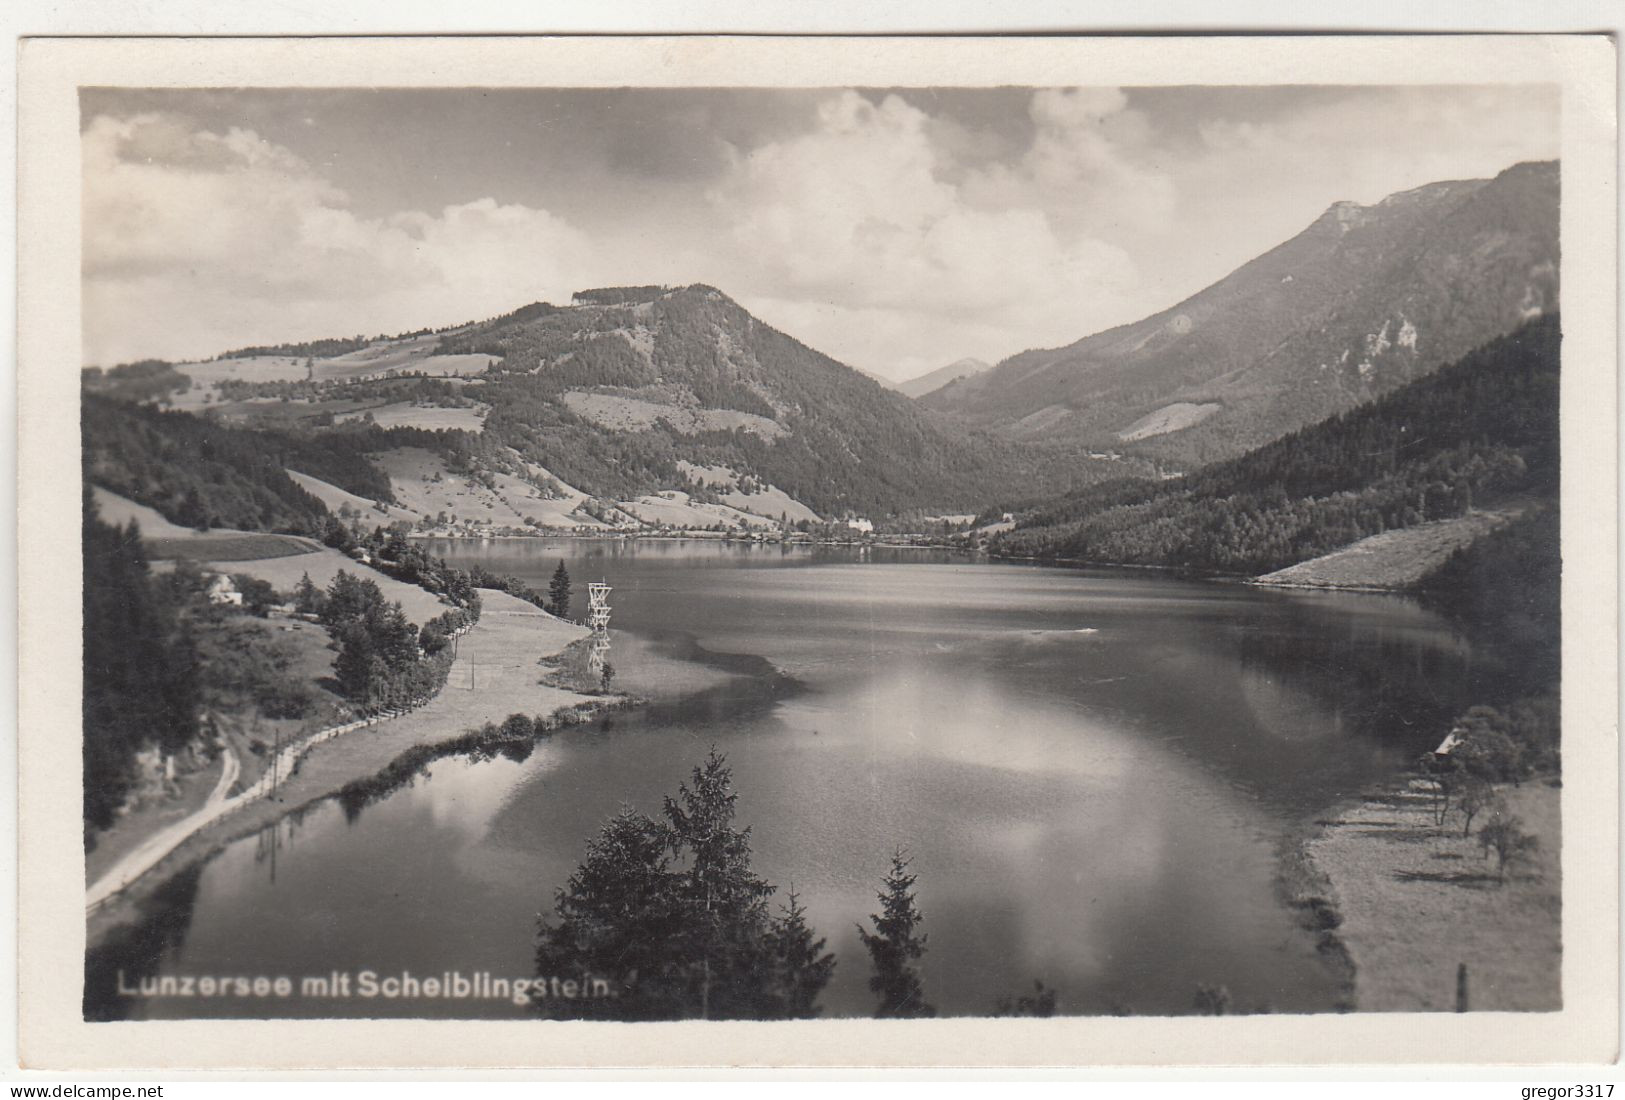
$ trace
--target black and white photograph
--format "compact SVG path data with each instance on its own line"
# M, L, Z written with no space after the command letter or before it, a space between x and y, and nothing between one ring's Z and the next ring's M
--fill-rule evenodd
M352 1020L665 1022L1550 1014L1566 1009L1564 916L1574 902L1565 780L1604 729L1565 727L1577 681L1565 664L1563 495L1573 477L1560 416L1574 380L1565 310L1566 100L1559 80L1186 80L957 81L948 67L934 80L570 85L538 65L526 84L292 84L81 83L77 88L77 361L78 470L54 478L80 536L81 593L52 596L68 621L82 613L78 814L56 805L56 829L83 839L83 1022Z

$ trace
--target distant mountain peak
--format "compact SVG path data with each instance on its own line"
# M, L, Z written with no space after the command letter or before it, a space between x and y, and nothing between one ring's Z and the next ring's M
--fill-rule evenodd
M1129 443L1137 454L1186 467L1223 459L1388 392L1558 306L1558 163L1517 163L1491 179L1439 181L1392 194L1373 204L1337 201L1305 229L1186 300L1140 321L1093 334L1066 347L1022 352L990 370L921 395L922 404L1015 439L1069 440L1095 446Z
M965 378L991 370L991 365L977 358L965 357L950 364L897 384L895 389L912 398L918 398Z

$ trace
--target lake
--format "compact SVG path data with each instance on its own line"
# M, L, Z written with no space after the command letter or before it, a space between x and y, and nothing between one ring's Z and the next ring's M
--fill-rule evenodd
M1198 985L1227 987L1238 1010L1328 1011L1337 981L1276 886L1282 837L1434 745L1497 667L1442 620L1400 597L1283 591L1133 572L999 564L930 552L742 545L695 541L495 540L430 544L453 563L519 575L541 589L561 559L576 583L574 614L585 614L587 580L611 583L613 684L651 702L493 759L441 758L409 785L364 806L325 801L227 849L159 892L143 930L92 962L92 986L104 990L118 966L149 975L324 975L333 972L529 975L535 926L601 824L626 804L653 815L713 745L729 758L758 873L798 897L840 961L822 1001L826 1015L870 1015L869 963L858 939L895 846L911 854L929 949L921 965L926 996L944 1014L980 1014L1039 980L1058 991L1064 1013L1188 1013ZM91 997L96 1014L127 1016L523 1016L506 1000L267 999Z

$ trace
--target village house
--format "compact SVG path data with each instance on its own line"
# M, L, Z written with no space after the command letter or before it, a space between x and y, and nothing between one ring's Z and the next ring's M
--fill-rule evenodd
M243 596L230 577L224 574L212 574L206 590L206 595L210 603L217 605L243 606Z

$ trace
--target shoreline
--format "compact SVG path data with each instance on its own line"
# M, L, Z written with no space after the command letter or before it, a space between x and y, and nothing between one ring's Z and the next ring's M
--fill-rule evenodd
M1304 927L1321 935L1321 948L1344 973L1346 995L1338 1010L1372 1012L1456 1010L1458 965L1467 967L1469 1011L1553 1011L1561 1008L1561 787L1555 777L1535 777L1518 786L1498 785L1498 793L1541 841L1529 866L1508 871L1505 882L1498 880L1494 860L1484 860L1475 837L1464 837L1460 817L1453 810L1442 826L1434 823L1427 794L1415 788L1413 776L1401 772L1379 788L1348 797L1322 817L1305 821L1282 838L1280 877L1285 898L1301 915Z
M1278 897L1293 913L1301 929L1315 937L1317 954L1334 979L1336 991L1331 1011L1339 1014L1358 1010L1358 969L1339 931L1343 923L1335 885L1322 868L1309 856L1307 846L1322 826L1319 818L1301 817L1288 827L1277 841L1277 867L1275 883Z
M94 949L118 928L139 922L150 901L175 876L203 863L231 843L359 785L370 784L400 767L402 758L459 743L479 734L485 722L499 725L512 713L534 715L549 731L590 719L602 710L630 705L626 696L589 695L543 682L546 668L539 663L556 657L589 633L587 629L544 614L518 598L494 591L481 593L486 603L479 625L460 639L461 652L439 694L419 709L311 746L277 791L193 832L137 878L86 916L87 949Z
M788 547L865 549L874 548L951 552L972 556L994 557L985 551L966 546L940 543L914 543L883 540L792 539L743 536L728 533L684 530L666 533L654 531L626 531L599 533L588 531L551 531L532 533L455 534L413 531L405 536L409 540L460 542L575 540L592 542L615 541L633 542L638 541L668 542L681 541Z

